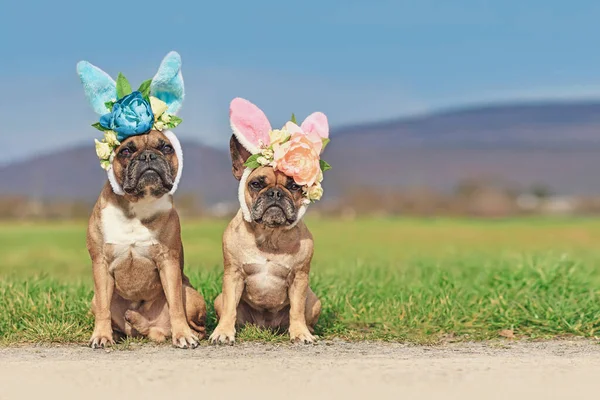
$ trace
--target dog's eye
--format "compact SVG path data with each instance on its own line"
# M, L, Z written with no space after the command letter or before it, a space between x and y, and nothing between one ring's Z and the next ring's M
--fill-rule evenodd
M289 187L290 190L293 191L297 191L301 189L301 186L295 183L292 183Z
M132 152L131 151L129 148L123 148L119 153L120 156L126 157L130 156Z
M161 149L161 151L165 154L171 154L174 150L172 146L170 145L164 145Z
M260 182L256 181L254 181L250 183L250 186L254 189L261 189L262 186Z

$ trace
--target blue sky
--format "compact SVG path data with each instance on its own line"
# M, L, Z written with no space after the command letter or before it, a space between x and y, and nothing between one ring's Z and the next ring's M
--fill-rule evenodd
M441 109L487 102L522 100L600 98L600 2L582 0L571 2L553 0L453 1L429 0L313 1L292 2L282 1L143 1L103 2L20 0L3 9L0 46L2 57L0 72L2 137L5 144L0 164L61 147L91 142L99 133L89 126L98 119L86 102L75 71L75 63L84 58L115 76L122 71L135 85L152 76L164 55L172 49L181 53L187 97L180 115L185 121L176 131L177 135L225 148L230 133L228 125L228 103L234 96L246 97L263 108L275 126L285 121L292 111L302 117L318 109L328 114L332 127L431 112Z

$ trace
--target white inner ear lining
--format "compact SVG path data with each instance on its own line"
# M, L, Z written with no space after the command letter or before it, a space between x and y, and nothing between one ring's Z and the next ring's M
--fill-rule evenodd
M180 142L176 136L171 130L166 130L162 132L167 138L171 143L178 161L178 170L174 182L173 186L169 194L173 195L177 189L182 175L183 167L183 155L182 148ZM112 166L112 162L115 160L111 160L111 165L107 172L108 179L114 193L122 196L126 194L118 182L115 175Z
M247 185L247 181L253 169L246 167L240 180L238 188L238 198L243 217L245 221L250 223L254 221L252 221L251 214L247 204L245 200L245 192ZM307 205L303 204L298 211L295 221L290 225L284 228L286 229L290 229L296 226L298 222L302 219L305 214L307 210Z

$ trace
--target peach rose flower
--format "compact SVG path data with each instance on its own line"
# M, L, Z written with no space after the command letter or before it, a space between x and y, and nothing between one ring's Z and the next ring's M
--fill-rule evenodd
M306 185L310 186L314 184L319 177L320 170L319 153L314 144L306 134L298 132L292 135L291 139L287 142L275 148L274 156L275 168L276 169L293 178L296 184L303 186Z
M290 121L289 120L283 128L293 135L301 134L303 135L312 142L317 154L321 154L323 147L323 139L317 132L313 131L309 132L305 132L296 124Z

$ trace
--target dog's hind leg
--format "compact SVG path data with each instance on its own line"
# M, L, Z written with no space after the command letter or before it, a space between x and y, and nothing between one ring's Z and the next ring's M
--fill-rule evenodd
M116 293L114 293L111 302L111 315L113 332L116 340L117 337L121 338L124 336L135 336L139 333L132 329L131 325L126 321L125 315L127 311L131 306L131 301L125 299L120 296Z
M307 326L310 332L314 334L314 328L319 318L321 311L321 302L309 286L308 290L306 303L305 310L305 317Z
M236 320L235 325L238 327L242 327L247 324L253 324L259 326L264 326L264 318L262 318L262 312L255 311L242 300L241 300L236 310ZM214 308L217 315L217 319L218 321L221 317L223 309L223 294L221 293L214 299Z
M144 336L148 336L150 329L150 324L147 318L145 317L137 311L129 309L125 312L124 316L125 320L130 327L138 333Z
M184 306L188 323L192 329L198 333L199 339L202 339L206 333L205 322L206 324L206 305L202 296L190 285L184 283L183 287L184 291L183 295L184 299Z
M168 330L163 329L163 327L157 326L152 326L149 320L137 311L133 310L127 310L125 314L125 319L130 326L139 334L147 337L151 340L157 342L164 342L169 334Z

